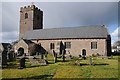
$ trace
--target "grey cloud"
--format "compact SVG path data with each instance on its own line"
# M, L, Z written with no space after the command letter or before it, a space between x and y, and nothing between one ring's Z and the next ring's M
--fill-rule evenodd
M35 2L34 4L42 10L43 10L44 14L44 28L62 27L73 27L85 25L97 25L104 24L109 26L110 25L118 24L118 3L116 2L89 2L91 3L85 2L87 3L81 2ZM19 32L19 10L21 6L29 5L32 3L28 2L30 3L10 2L5 2L7 3L2 3L2 32L8 32L10 33L15 32ZM14 35L14 37L11 35L4 35L3 40L10 40L18 39L18 35Z
M18 4L10 3L2 3L2 32L7 32L16 31L17 30L18 32L19 24L19 8Z
M75 3L64 3L60 2L62 3L44 3L40 5L39 4L41 3L37 3L39 7L43 9L44 13L44 17L45 21L44 19L45 28L50 27L62 27L60 26L65 27L74 26L87 25L104 24L108 25L111 24L117 24L117 20L118 16L117 17L118 12L117 10L118 8L117 3L109 3L111 2L105 3L101 2L87 3L82 2L81 4L81 2Z
M18 37L18 35L19 37L18 32L14 31L12 32L2 32L2 40L7 41L13 41L14 40L15 41Z

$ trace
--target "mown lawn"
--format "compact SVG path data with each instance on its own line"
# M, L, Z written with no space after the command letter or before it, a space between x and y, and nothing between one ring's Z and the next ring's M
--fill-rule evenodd
M33 79L33 78L36 79L40 79L44 80L43 79L47 80L45 79L58 78L75 78L73 79L78 78L118 78L118 56L114 56L113 58L109 59L105 58L105 59L98 58L94 58L93 60L95 65L94 66L90 66L89 63L89 58L86 59L88 60L74 59L70 59L65 62L62 62L60 58L57 63L54 64L52 57L51 58L47 58L47 59L50 64L49 64L46 66L35 65L31 65L27 60L26 65L27 68L23 69L12 68L8 69L3 69L2 72L2 78L5 79ZM75 65L76 60L82 64L82 66Z

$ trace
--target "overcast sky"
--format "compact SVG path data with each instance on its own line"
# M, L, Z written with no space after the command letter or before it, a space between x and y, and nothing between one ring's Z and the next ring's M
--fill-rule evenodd
M87 26L90 25L106 25L108 28L110 35L111 33L112 39L112 43L117 40L118 34L118 3L116 2L34 2L35 5L43 11L44 17L44 28L52 28L69 27ZM21 2L2 2L2 6L1 7L2 9L2 13L0 13L0 18L2 15L2 30L0 33L0 37L2 37L1 43L2 42L11 42L17 40L18 40L19 30L19 23L20 19L19 14L20 16L19 11L20 7L30 5L32 4L29 2L25 3ZM1 3L0 4L1 5Z

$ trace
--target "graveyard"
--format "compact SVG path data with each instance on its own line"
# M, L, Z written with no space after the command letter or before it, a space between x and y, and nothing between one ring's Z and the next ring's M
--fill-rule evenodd
M65 58L64 62L62 57L61 59L61 56L56 56L58 57L56 61L56 58L55 60L52 54L48 54L47 57L43 57L45 58L43 59L47 61L47 64L42 64L42 65L34 63L35 62L34 60L32 65L31 62L30 58L25 60L25 68L21 69L18 68L20 63L19 62L20 59L17 59L13 61L9 62L8 63L8 67L3 68L1 71L2 71L2 75L1 78L4 79L36 79L46 80L56 79L67 78L71 79L82 78L80 79L89 78L97 78L95 79L101 78L105 78L105 80L108 78L118 78L118 66L119 68L118 62L118 58L120 58L119 56L103 57L94 57L93 55L91 59L91 57L87 57L86 59L81 58L83 57L77 58L78 57L66 58ZM37 58L41 57L42 56L37 56Z

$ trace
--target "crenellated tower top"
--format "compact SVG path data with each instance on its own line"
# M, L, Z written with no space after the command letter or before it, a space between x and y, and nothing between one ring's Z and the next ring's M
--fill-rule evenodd
M33 4L31 5L25 6L20 8L20 37L19 37L21 40L22 36L24 36L24 34L28 31L39 29L43 29L43 11L41 10Z

